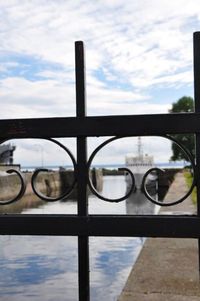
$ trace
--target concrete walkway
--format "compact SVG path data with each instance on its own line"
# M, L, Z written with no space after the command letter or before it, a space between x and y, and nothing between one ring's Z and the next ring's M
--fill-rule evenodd
M192 239L179 239L157 238L148 238L130 274L126 284L118 301L200 301L200 288L198 266L198 240ZM166 196L167 199L175 199L176 196L182 194L187 191L187 188L184 177L182 173L178 173ZM173 211L176 214L189 213L194 213L195 209L189 196L184 202L178 205L170 207L165 207L161 209L160 214L169 214Z

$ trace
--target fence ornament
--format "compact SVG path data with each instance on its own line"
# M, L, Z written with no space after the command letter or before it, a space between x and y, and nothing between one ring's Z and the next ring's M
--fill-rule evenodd
M72 183L70 187L65 190L62 194L57 197L52 197L44 195L44 194L37 190L36 186L37 182L37 178L40 173L43 172L48 172L49 170L45 168L40 168L35 170L32 176L31 181L32 188L35 194L41 199L48 202L52 202L60 200L68 197L72 192L75 186L76 182L76 161L73 155L69 149L57 140L50 138L46 138L46 140L50 141L56 144L66 152L69 156L73 164L74 172L74 178Z
M32 187L36 195L46 201L56 201L70 194L77 183L77 214L0 214L0 235L35 235L78 236L78 279L79 301L90 301L90 271L89 240L90 236L150 237L191 238L197 238L200 246L200 155L200 83L200 32L195 32L194 37L194 86L195 110L191 113L129 115L107 116L86 116L86 102L84 46L82 41L75 42L76 112L76 117L65 117L0 120L0 144L11 139L45 139L55 143L63 149L71 159L74 167L74 180L70 188L65 191L60 197L49 198L36 189L39 174L47 170L41 168L35 171L32 177ZM148 200L161 206L170 206L184 201L191 193L196 184L197 190L197 215L184 215L166 215L113 215L89 214L88 205L88 194L87 185L98 198L111 202L119 202L125 200L135 190L135 176L126 166L123 170L130 175L131 181L130 190L123 197L116 199L109 199L99 194L94 187L89 176L94 157L102 148L113 141L126 137L134 137L136 136L158 136L166 138L174 142L180 147L187 157L193 170L193 181L187 193L178 200L166 203L152 198L147 189L147 178L152 171L163 173L159 168L149 169L144 175L142 183L144 193ZM173 134L191 134L195 135L196 158L194 159L190 151L173 138ZM0 201L0 205L7 205L19 200L24 194L26 187L24 176L20 171L11 169L6 172L10 174L15 173L20 179L20 189L16 196L10 200ZM88 159L87 154L87 137L112 137L96 148ZM76 159L67 148L55 139L76 137ZM54 139L46 137L54 137Z
M134 175L132 172L132 171L125 167L117 169L119 170L123 170L129 174L131 178L131 184L129 189L124 196L119 198L113 199L107 198L100 194L95 188L89 175L89 171L91 167L92 163L93 160L96 155L103 147L112 142L119 139L123 138L125 137L113 137L105 141L96 148L92 153L89 159L87 164L88 172L88 184L90 188L90 189L96 196L102 200L110 202L114 202L117 203L127 199L132 193L134 191L135 187L135 180Z
M147 181L148 177L152 172L157 173L157 177L161 173L166 172L162 169L155 167L150 169L143 175L141 191L142 191L148 200L157 205L162 206L172 206L184 201L192 192L193 189L196 184L196 179L195 164L194 159L191 153L181 144L173 137L169 135L162 135L159 136L168 139L175 143L179 146L186 156L191 165L194 175L191 186L186 194L177 200L165 202L156 199L151 196L147 188ZM90 175L91 166L95 157L99 151L107 145L112 142L120 139L127 138L127 136L115 136L100 144L92 153L87 163L87 171L88 169L87 177L88 185L92 193L100 199L104 201L117 203L125 200L136 190L134 173L127 167L120 168L117 170L123 171L130 176L131 182L124 196L117 198L109 198L104 196L97 191L92 182ZM77 164L76 160L70 150L60 142L52 138L42 138L51 142L57 145L64 150L71 159L74 170L74 176L73 181L70 187L66 187L68 188L58 196L54 197L45 195L37 189L37 182L39 174L43 172L48 172L49 170L45 168L39 168L35 170L31 178L31 184L33 191L37 197L43 200L48 202L52 202L60 200L69 197L76 185L77 181ZM6 172L10 174L13 173L17 174L20 180L20 184L21 186L20 190L16 196L10 200L4 200L0 201L0 205L7 205L20 200L23 196L26 190L26 183L24 175L19 171L12 169Z
M20 189L16 196L13 198L9 200L2 200L0 201L0 205L7 205L15 202L21 199L23 196L26 189L26 181L24 175L19 171L14 169L10 169L6 171L6 173L11 174L17 174L17 175L20 180Z
M142 182L142 190L147 199L151 201L153 203L160 206L172 206L182 202L191 194L196 184L196 173L195 162L193 156L189 150L188 150L173 137L169 135L164 135L160 137L162 137L166 138L172 141L177 144L186 156L188 158L188 162L190 162L192 171L193 171L193 177L191 185L187 193L177 200L173 201L168 201L166 204L165 202L153 199L149 193L147 188L146 185L147 179L149 174L153 172L164 173L165 173L165 170L156 167L150 169L144 174Z

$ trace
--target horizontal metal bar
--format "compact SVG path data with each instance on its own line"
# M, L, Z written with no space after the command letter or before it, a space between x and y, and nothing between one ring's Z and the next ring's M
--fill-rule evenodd
M38 235L75 236L79 235L84 236L112 236L135 237L162 237L185 238L200 238L200 217L196 216L171 216L167 215L155 216L135 216L91 215L87 217L80 217L76 215L2 215L0 218L0 235Z
M200 133L200 113L181 113L177 114L166 114L144 115L109 116L89 117L77 117L55 118L25 119L0 120L0 139L23 138L67 137L90 136L112 136L119 135L117 136L156 135L180 133Z

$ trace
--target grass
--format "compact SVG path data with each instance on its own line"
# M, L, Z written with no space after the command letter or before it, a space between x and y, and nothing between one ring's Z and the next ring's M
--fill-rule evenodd
M191 187L193 179L193 177L190 171L185 171L184 174L186 181L187 184L189 188ZM197 202L197 196L196 187L194 187L194 188L191 195L192 199L192 201L195 205Z

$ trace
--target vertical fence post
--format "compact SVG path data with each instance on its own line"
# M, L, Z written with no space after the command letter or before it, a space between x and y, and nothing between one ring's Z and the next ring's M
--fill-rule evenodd
M88 214L87 184L87 137L77 137L77 190L78 212L78 216L87 216ZM84 49L83 42L79 41L75 43L75 61L76 83L76 114L79 119L86 117L86 108L85 85L85 79L84 56ZM89 262L89 240L88 236L84 236L78 235L78 251L79 285L79 301L89 301Z
M196 113L200 113L200 32L195 32L193 37L193 41L194 61L194 93L195 107L195 111ZM195 174L197 181L196 185L197 189L197 214L199 218L200 216L200 166L200 134L196 132L196 167ZM200 274L200 239L198 239L198 243L199 261L199 276Z

